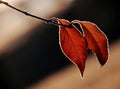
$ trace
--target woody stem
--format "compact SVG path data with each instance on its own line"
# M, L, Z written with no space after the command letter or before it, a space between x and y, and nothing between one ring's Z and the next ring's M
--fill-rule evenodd
M27 16L28 16L41 20L50 24L56 25L59 26L60 25L66 27L71 27L71 25L69 25L61 24L57 22L57 17L56 20L51 19L47 19L39 17L35 15L29 13L25 11L19 9L11 5L7 2L5 2L1 0L0 0L0 4L3 4L17 11L26 15Z

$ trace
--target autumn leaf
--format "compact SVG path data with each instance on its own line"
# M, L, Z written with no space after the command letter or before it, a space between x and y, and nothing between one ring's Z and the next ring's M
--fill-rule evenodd
M108 58L108 41L106 36L100 29L100 28L93 23L85 21L80 21L76 20L78 21L73 21L73 23L78 22L81 27L82 28L84 37L87 39L88 47L91 51L95 53L101 65L104 65L106 62Z
M108 59L108 41L106 36L95 24L90 22L84 21L75 20L70 23L69 21L61 19L58 19L58 22L63 25L60 25L59 28L59 40L60 46L63 52L66 56L67 57L75 64L78 66L81 72L82 77L83 75L83 74L85 67L85 62L87 55L87 48L88 48L94 53L95 53L101 65L104 65ZM82 33L81 35L81 33L74 24L74 23L78 23L80 26L82 30L83 35ZM71 24L72 22L72 26L70 27L66 27L69 26Z
M85 62L87 55L87 45L86 40L81 34L75 26L69 27L71 28L63 26L60 25L59 28L59 43L63 53L67 56L66 57L70 59L70 61L71 61L78 66L81 72L82 77L83 75L83 74L85 67ZM70 25L71 23L69 21L61 19L57 20L59 21L59 23L66 25Z

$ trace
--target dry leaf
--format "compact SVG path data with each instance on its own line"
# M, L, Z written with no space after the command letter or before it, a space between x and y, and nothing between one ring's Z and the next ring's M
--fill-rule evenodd
M81 34L75 26L74 28L74 26L70 28L63 26L59 26L59 40L60 46L63 52L73 63L77 64L77 65L79 68L81 72L82 77L83 75L83 74L85 66L85 62L87 55L87 45L86 40ZM57 20L59 21L59 23L66 25L70 25L71 23L69 21L61 19Z

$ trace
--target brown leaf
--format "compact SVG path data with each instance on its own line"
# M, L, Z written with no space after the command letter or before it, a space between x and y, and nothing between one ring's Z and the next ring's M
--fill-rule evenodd
M70 28L63 26L59 26L59 40L60 46L62 50L62 51L66 56L67 57L74 63L77 64L77 65L79 68L81 72L82 77L83 75L83 74L85 66L85 60L87 56L87 45L86 40L81 34L76 27L73 26ZM61 19L57 20L59 21L59 23L66 25L70 25L70 22L66 20Z
M97 26L93 23L85 21L76 21L79 22L80 25L83 31L83 34L87 40L88 46L89 49L95 53L101 65L104 65L106 62L108 58L108 41L106 35L97 27L99 26ZM73 22L75 22L74 20Z

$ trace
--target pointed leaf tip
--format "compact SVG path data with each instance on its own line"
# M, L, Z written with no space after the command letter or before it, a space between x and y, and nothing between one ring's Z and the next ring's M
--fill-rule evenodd
M79 67L81 74L82 78L83 77L83 73L85 68L85 62L87 55L87 45L86 40L81 34L75 26L74 28L74 26L70 28L62 26L59 26L59 41L62 52L64 53L67 58ZM70 25L71 23L69 21L61 19L59 19L58 22L65 25Z

